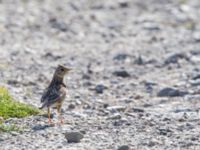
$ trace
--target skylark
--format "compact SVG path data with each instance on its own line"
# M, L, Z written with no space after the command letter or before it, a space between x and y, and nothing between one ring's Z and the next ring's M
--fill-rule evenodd
M63 123L63 120L61 114L61 107L64 100L66 96L66 86L63 81L65 74L69 72L71 69L66 67L62 65L58 65L53 76L53 78L50 84L46 90L44 92L41 98L41 103L43 103L40 109L47 107L48 111L48 119L50 124L52 123L50 115L50 107L57 108L58 116L60 120L61 123Z

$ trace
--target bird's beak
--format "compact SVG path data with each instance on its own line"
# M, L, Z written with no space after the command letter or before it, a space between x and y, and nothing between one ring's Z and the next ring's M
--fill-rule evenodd
M66 72L68 72L72 70L72 68L65 68Z

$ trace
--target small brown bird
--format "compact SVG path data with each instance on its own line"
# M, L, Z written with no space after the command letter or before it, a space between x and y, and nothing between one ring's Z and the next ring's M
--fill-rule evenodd
M41 103L43 103L40 109L42 109L46 107L48 108L48 116L49 122L51 125L50 111L50 107L57 108L58 115L61 123L63 123L62 117L61 114L61 108L64 98L65 100L66 92L66 85L63 83L64 75L70 71L72 69L62 66L63 65L58 65L53 76L53 78L50 84L46 90L44 92L41 98Z

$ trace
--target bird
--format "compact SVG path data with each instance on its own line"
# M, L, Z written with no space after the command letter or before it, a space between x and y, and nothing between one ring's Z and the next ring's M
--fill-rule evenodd
M61 107L66 96L66 86L63 81L64 80L64 76L72 69L67 67L66 67L63 65L58 65L55 71L52 79L49 85L44 91L42 95L41 100L42 106L39 108L42 109L47 107L48 113L48 120L49 124L53 124L51 120L50 114L50 108L56 108L57 110L58 116L60 120L60 123L63 124L63 119L61 115Z

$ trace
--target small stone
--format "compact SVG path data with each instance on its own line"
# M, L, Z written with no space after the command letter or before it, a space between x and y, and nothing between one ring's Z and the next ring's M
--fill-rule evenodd
M112 59L116 60L121 61L125 60L128 56L128 55L124 53L120 53L118 54Z
M110 106L106 108L108 109L107 110L111 111L111 112L124 111L125 111L126 107L124 106Z
M166 59L164 62L165 66L166 65L173 63L173 64L178 63L179 58L180 59L184 59L188 60L189 58L183 53L176 53L174 54L170 54Z
M107 28L111 29L115 29L121 27L121 23L117 21L107 21L105 24ZM105 38L109 36L112 37L116 36L114 34L106 35L108 34L103 34L103 38L104 36Z
M83 74L82 76L82 80L83 79L89 80L90 78L91 77L87 74Z
M158 97L173 97L184 96L188 94L188 92L186 91L181 91L177 89L169 87L168 87L161 89L157 94Z
M198 74L196 75L191 79L195 80L200 79L200 74Z
M70 115L74 116L72 117L82 118L86 118L87 115L82 113L76 112L71 112Z
M17 136L21 133L14 131L12 131L11 134L13 136Z
M200 50L198 49L194 49L196 50L192 50L189 52L193 55L200 55Z
M200 84L200 79L195 79L197 80L192 80L188 82L193 86L199 86Z
M150 107L154 105L147 103L142 106L144 107Z
M172 132L170 129L168 129L160 128L159 130L159 134L162 135L167 135Z
M84 137L82 133L80 132L69 132L65 133L65 138L67 139L68 143L79 143L82 138Z
M41 57L44 57L46 59L57 60L62 58L63 56L62 55L50 52L48 52Z
M129 146L127 145L121 145L123 146L119 146L117 150L129 150Z
M99 85L96 85L95 89L96 93L101 94L103 93L104 89L105 89L107 88L103 85L101 84L97 84Z
M58 145L57 148L58 149L62 149L62 145Z
M144 109L138 108L133 108L133 110L132 108L133 112L142 113L144 112Z
M107 119L118 120L116 119L121 119L121 115L118 113L117 113L113 115L108 117Z
M49 127L51 127L51 125L35 125L32 129L35 131L43 130Z
M134 62L136 63L134 64L140 65L144 65L145 63L142 57L143 56L139 56Z
M109 105L110 104L104 103L103 106L103 108L107 108Z
M122 124L128 125L132 125L131 124L130 120L129 122L127 118L122 118L118 121Z
M59 30L63 32L66 32L68 29L67 25L65 24L67 23L62 22L64 21L59 20L56 18L51 18L49 21L50 25L51 23L52 28L58 29Z
M190 112L194 111L194 110L187 108L189 109L177 109L173 112L177 113L186 112Z
M119 7L123 8L127 8L129 5L130 4L126 1L124 0L119 2Z
M130 77L130 75L127 71L123 70L120 70L113 72L113 75L124 78Z
M200 42L200 32L195 32L193 35L193 37L195 41L196 42Z
M83 86L86 87L92 86L92 83L89 81L85 81L87 82L83 82Z
M148 93L152 93L153 92L153 88L156 84L156 83L145 81L144 84L146 88L146 90Z
M11 85L16 85L20 83L19 81L15 80L8 80L7 83Z
M200 63L200 59L199 56L195 56L195 55L191 57L190 60L191 62L196 63Z
M156 30L160 30L160 28L156 23L152 22L146 22L143 24L143 28L147 30L153 31Z
M74 109L75 108L75 104L69 104L68 107L68 109Z
M191 141L197 141L198 139L198 137L191 137Z
M80 133L85 134L86 134L86 131L85 130L81 130Z

